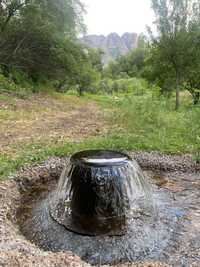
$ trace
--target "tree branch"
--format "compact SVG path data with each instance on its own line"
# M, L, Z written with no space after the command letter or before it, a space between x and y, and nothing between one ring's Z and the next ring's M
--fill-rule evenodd
M5 30L12 17L16 15L14 14L24 6L26 5L28 1L24 1L26 2L23 2L17 5L12 5L12 3L8 9L8 15L3 24L1 27L0 33L1 32L2 34Z

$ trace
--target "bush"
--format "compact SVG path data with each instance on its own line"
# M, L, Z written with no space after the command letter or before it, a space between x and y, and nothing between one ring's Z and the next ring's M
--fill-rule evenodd
M30 85L25 88L15 83L10 79L5 77L4 75L0 74L0 93L7 93L15 95L23 98L24 97L25 97L33 91L33 87L31 86Z
M148 91L149 87L148 83L146 80L137 78L121 79L114 80L110 79L107 78L102 80L96 85L96 89L95 92L110 94L117 93L131 93L135 95L143 95Z

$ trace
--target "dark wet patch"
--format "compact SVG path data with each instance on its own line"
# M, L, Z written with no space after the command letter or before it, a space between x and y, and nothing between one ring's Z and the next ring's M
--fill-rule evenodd
M18 222L24 235L42 249L56 252L65 250L69 250L79 256L84 260L92 264L97 264L100 262L103 264L117 264L127 262L144 261L148 259L164 261L174 266L200 266L200 196L199 187L200 177L198 174L175 172L158 172L147 171L154 188L154 196L158 206L158 215L157 219L151 220L144 214L136 217L131 229L124 237L117 237L111 238L107 236L97 237L86 237L75 234L58 224L52 219L49 213L49 194L56 186L56 181L49 182L41 187L37 185L34 189L24 194L23 207L20 207L18 214Z

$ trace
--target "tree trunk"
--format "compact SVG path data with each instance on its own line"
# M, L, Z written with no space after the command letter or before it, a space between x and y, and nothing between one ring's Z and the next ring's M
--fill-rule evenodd
M176 83L176 101L175 110L178 110L180 106L180 80L179 75L177 72Z
M176 103L175 110L178 110L180 106L180 91L179 87L176 87Z
M195 92L197 93L194 93L193 97L193 101L194 105L197 105L199 102L200 96L200 92Z
M79 96L83 96L83 91L84 91L82 87L80 85L79 87L79 91L78 89Z

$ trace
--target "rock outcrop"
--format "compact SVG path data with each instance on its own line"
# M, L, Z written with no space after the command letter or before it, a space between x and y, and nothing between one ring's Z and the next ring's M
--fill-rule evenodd
M103 61L104 64L107 64L109 61L117 59L119 56L127 54L129 52L137 47L138 43L138 34L134 33L124 33L121 37L116 33L112 33L107 36L101 35L88 35L81 38L81 42L90 47L100 49L104 52Z

